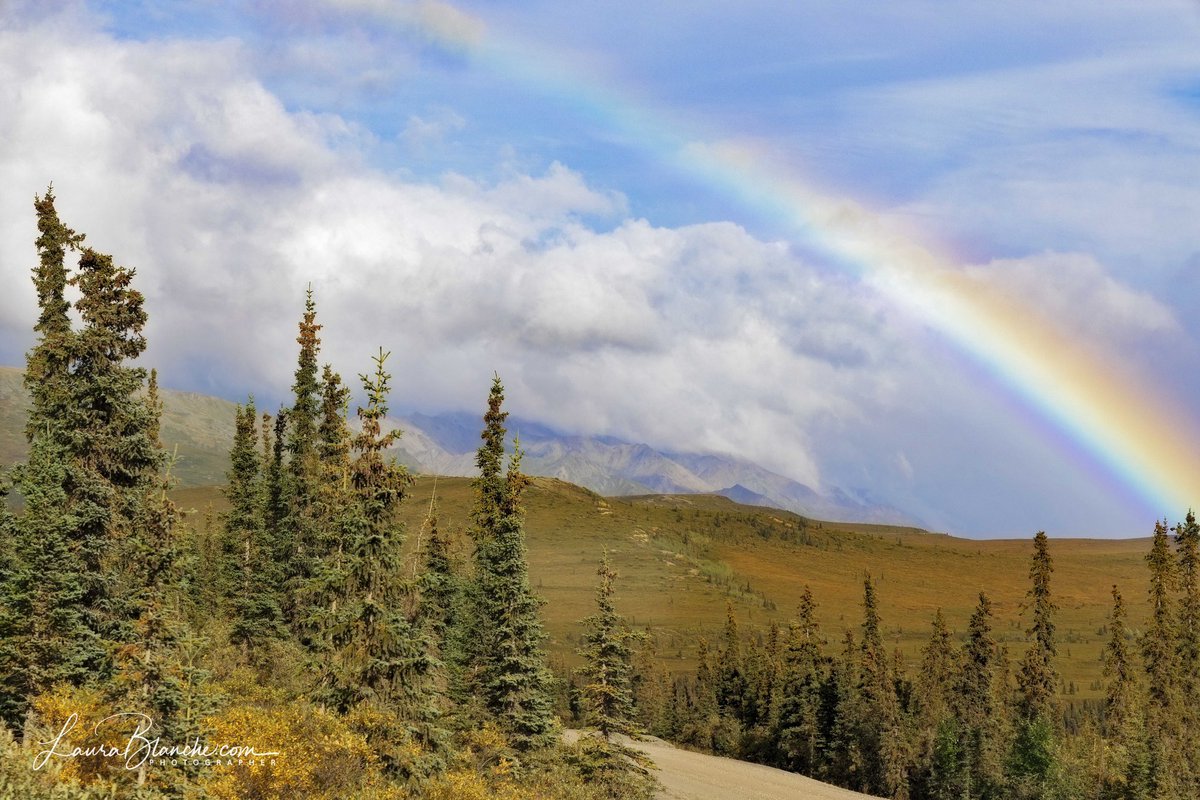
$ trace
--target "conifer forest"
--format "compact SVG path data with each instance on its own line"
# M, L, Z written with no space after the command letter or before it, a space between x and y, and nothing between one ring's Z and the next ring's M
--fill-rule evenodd
M416 478L390 451L403 432L386 424L395 385L386 349L372 344L374 369L350 381L322 360L318 297L309 287L299 316L294 378L286 408L263 408L247 396L237 408L219 515L187 514L175 497L174 456L161 441L162 404L156 371L141 364L149 312L135 272L93 248L58 215L51 189L36 198L36 341L25 360L27 459L3 466L0 541L0 798L384 799L473 800L652 798L659 790L654 765L635 747L640 736L660 737L681 747L768 765L872 796L907 800L1194 800L1200 789L1200 525L1189 511L1183 522L1155 521L1140 585L1112 586L1099 697L1079 703L1064 697L1054 543L1042 532L1029 543L1020 646L1000 641L988 586L982 586L966 630L953 630L940 610L927 620L927 639L916 661L890 646L876 579L864 571L843 630L821 626L821 597L807 589L786 622L749 626L730 609L716 636L699 638L689 669L667 666L653 627L639 627L622 614L622 577L604 546L596 549L587 578L595 599L569 663L549 657L543 602L530 576L526 534L527 478L519 438L510 436L502 377L480 375L480 432L469 519L448 521L434 496L416 526L400 521ZM1146 622L1131 622L1127 601L1149 604Z

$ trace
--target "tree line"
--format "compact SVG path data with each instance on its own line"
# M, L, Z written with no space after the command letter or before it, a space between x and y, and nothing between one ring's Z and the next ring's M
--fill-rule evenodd
M695 676L672 676L645 659L636 687L640 722L653 734L700 749L768 764L851 789L896 800L947 800L1033 798L1072 800L1183 800L1200 796L1200 750L1192 733L1200 722L1200 527L1191 513L1173 529L1159 521L1147 557L1151 618L1140 635L1129 627L1123 596L1116 585L1103 658L1107 685L1103 701L1081 711L1063 703L1057 691L1055 612L1051 583L1053 563L1044 531L1034 536L1026 604L1026 649L1016 665L993 634L992 603L983 591L960 642L937 611L915 675L909 675L899 652L887 653L875 585L869 575L864 578L861 627L843 632L839 646L832 647L817 623L817 601L807 586L794 618L785 629L774 623L764 635L742 636L730 608L717 648L701 639Z

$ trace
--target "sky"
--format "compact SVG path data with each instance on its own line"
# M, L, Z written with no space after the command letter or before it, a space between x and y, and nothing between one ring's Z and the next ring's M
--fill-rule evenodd
M613 436L666 450L734 454L808 484L900 508L936 529L971 536L1144 536L1200 500L1200 224L1200 5L1193 2L784 2L467 2L360 0L49 2L0 1L0 358L21 365L36 315L33 197L53 182L63 220L136 273L150 316L146 362L168 387L283 403L295 367L296 327L310 283L324 327L322 357L349 378L368 370L379 347L389 351L396 411L482 411L493 372L504 378L510 411L569 433Z

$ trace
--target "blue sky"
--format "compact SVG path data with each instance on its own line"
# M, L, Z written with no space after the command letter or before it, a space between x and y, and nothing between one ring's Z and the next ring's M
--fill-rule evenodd
M1087 4L894 2L597 3L281 0L273 3L147 2L0 3L0 271L11 290L0 301L0 361L17 364L32 340L32 196L53 179L65 219L139 273L152 313L149 357L172 387L283 400L304 284L313 282L325 331L325 355L347 376L365 370L377 345L393 350L397 407L430 412L480 407L493 369L505 377L514 411L569 432L614 435L668 449L732 452L818 487L839 486L910 511L936 527L970 535L1147 535L1157 516L1180 517L1186 509L1158 508L914 310L897 305L777 204L756 201L754 179L707 172L693 154L743 147L811 191L857 204L1038 314L1120 372L1129 371L1192 418L1200 416L1200 225L1200 8L1193 3Z

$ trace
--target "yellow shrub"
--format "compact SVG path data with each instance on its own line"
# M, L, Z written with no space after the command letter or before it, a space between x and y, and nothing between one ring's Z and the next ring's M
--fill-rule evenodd
M35 723L29 744L33 754L33 764L38 770L57 769L61 778L85 784L111 780L128 780L131 776L125 768L125 752L136 723L125 718L114 716L114 710L98 690L76 688L63 684L32 699Z
M338 716L301 704L267 709L248 706L235 706L207 720L209 744L251 747L258 753L278 753L211 768L200 778L204 788L217 800L290 800L294 798L343 798L361 796L381 785L376 757L362 736L349 729Z

